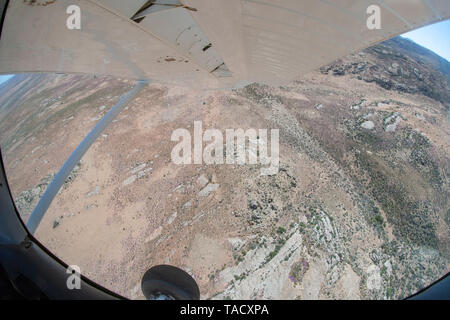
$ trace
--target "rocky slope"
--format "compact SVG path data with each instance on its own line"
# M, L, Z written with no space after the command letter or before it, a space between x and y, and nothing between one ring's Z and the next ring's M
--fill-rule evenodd
M88 277L128 297L143 298L139 288L140 277L151 265L167 263L182 267L193 275L199 284L203 298L226 299L392 299L405 297L437 279L449 270L449 153L450 64L427 50L400 37L347 57L282 87L276 88L255 84L230 92L203 92L152 84L124 110L87 153L48 211L37 232L37 237L68 264L77 264ZM126 80L69 75L22 75L0 86L0 141L9 179L17 205L25 219L45 189L49 180L86 133L133 83ZM201 120L205 129L276 128L280 130L280 171L274 176L260 176L260 165L175 165L169 156L175 144L169 139L176 128L193 129L193 122Z
M398 37L367 49L359 54L348 57L320 69L322 73L326 74L330 73L341 76L347 74L355 75L358 79L369 83L373 82L385 89L408 93L424 95L439 101L448 106L450 99L450 63L426 48L421 47L406 38Z

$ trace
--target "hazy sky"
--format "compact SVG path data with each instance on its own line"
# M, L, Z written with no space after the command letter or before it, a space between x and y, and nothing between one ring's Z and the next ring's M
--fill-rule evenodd
M425 47L433 51L450 62L450 20L446 20L435 24L412 31L403 35L402 36L410 39L424 47Z
M408 38L412 40L418 44L429 49L433 51L450 62L450 19L442 22L436 23L416 30L402 35L404 37ZM10 79L14 75L0 75L0 84Z
M12 75L0 75L0 84L8 80L12 77L14 76Z

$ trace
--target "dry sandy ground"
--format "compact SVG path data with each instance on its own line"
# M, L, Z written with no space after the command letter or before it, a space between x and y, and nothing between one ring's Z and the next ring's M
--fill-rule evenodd
M66 185L56 197L37 230L36 237L52 251L70 265L78 265L87 277L129 298L141 299L140 278L149 267L159 264L171 264L185 269L197 280L203 298L315 298L391 298L389 276L397 272L400 276L403 269L392 267L396 258L385 255L375 261L371 254L395 238L391 224L386 223L382 235L368 224L362 213L360 187L330 154L331 145L340 143L339 137L328 128L343 127L338 121L352 117L350 107L364 97L369 105L388 100L403 102L408 108L401 108L398 103L382 104L376 107L361 107L367 115L374 111L401 112L405 119L399 123L397 130L407 126L419 129L448 160L449 152L449 122L442 118L442 105L428 98L391 92L349 77L332 77L315 73L286 87L269 89L276 98L270 96L255 102L241 93L217 91L206 92L151 84L123 110L83 158L75 179ZM223 132L228 128L280 128L281 170L276 176L259 176L259 165L174 165L169 154L176 143L169 140L174 129L185 128L192 132L194 121L202 120L204 128L216 128ZM53 123L31 138L20 141L5 154L9 180L15 195L38 184L43 177L58 170L66 158L87 132L118 99L115 94L96 98L85 108ZM205 196L199 192L208 184L218 184L218 189ZM448 240L448 229L444 223L439 231L444 242ZM94 91L112 83L99 81L92 86ZM354 152L341 155L343 159L354 159ZM133 83L121 82L125 93ZM256 210L250 207L251 200L258 202ZM380 210L385 222L389 213ZM399 296L415 288L397 292ZM435 258L433 250L427 263ZM445 268L434 273L436 278ZM373 151L360 149L369 155Z

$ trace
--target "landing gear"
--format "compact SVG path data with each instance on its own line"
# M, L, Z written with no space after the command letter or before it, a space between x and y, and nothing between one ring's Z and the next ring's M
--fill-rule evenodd
M143 292L147 300L200 300L200 292L197 284L193 278L186 272L176 267L168 265L159 265L153 267L146 272L143 277L141 283L142 292Z

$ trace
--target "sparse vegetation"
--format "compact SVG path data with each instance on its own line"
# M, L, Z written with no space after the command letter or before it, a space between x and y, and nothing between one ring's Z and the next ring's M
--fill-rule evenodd
M72 176L49 212L51 216L39 237L69 257L80 259L82 263L104 271L104 258L113 253L118 265L101 274L105 283L116 283L116 291L126 295L134 288L136 276L121 278L130 265L153 265L165 261L180 265L200 279L202 294L208 297L257 299L278 296L284 284L273 283L283 279L312 292L304 278L309 270L319 286L316 298L340 298L351 292L359 299L399 299L426 285L446 271L450 260L448 191L447 121L449 107L428 97L445 98L446 83L440 74L412 53L404 52L401 41L385 43L341 59L317 72L278 88L255 83L239 90L202 93L200 101L198 92L166 87L162 84L150 85L117 119L86 155L86 163L78 173L81 179ZM15 91L16 99L0 102L1 150L6 152L8 177L22 186L15 198L22 212L23 201L36 200L45 188L40 180L49 173L56 172L65 159L59 152L77 144L82 137L80 128L91 127L131 85L124 81L89 79L78 76L56 77L23 75ZM216 165L174 166L170 161L171 134L175 128L192 128L192 120L203 120L205 127L227 128L231 126L280 129L280 166L277 175L260 176L260 165ZM86 244L104 243L101 234L111 230L121 231L108 238L112 245L97 250L97 255L83 256ZM204 184L213 183L221 186L205 198L198 196L200 175L204 175ZM98 227L98 233L86 232L83 223L94 218L106 224ZM150 171L135 179L130 169L142 164ZM68 252L60 245L65 243L75 243ZM123 181L136 181L123 188ZM88 197L99 185L98 193ZM250 291L249 296L238 296Z

